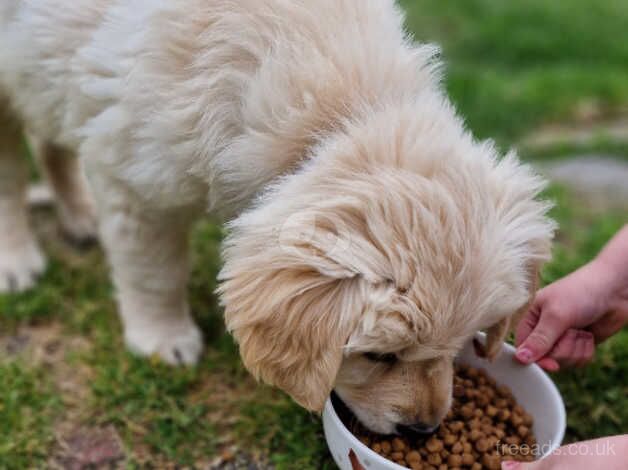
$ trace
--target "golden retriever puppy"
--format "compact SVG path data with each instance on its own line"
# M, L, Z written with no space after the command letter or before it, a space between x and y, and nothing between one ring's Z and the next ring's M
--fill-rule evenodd
M220 214L230 222L220 288L228 327L239 343L244 363L255 376L278 386L309 410L321 410L332 388L370 429L390 433L404 426L420 431L432 430L449 408L453 358L476 330L489 329L489 354L495 353L515 314L527 305L540 264L548 259L553 226L546 216L548 204L537 199L544 183L512 154L500 159L491 143L473 140L441 89L435 47L411 43L403 29L403 15L392 0L3 0L0 6L0 122L0 290L29 288L45 262L25 219L23 163L17 158L22 128L35 136L68 229L79 237L90 235L93 214L74 155L79 156L96 203L100 236L110 263L127 345L138 354L157 354L170 363L196 363L202 348L202 337L190 314L186 298L188 235L191 224L204 213Z

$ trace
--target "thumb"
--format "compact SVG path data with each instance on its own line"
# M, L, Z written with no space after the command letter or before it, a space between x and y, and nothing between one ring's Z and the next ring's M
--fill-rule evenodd
M518 348L515 356L521 363L528 364L538 361L551 351L554 345L564 332L565 328L561 319L550 311L544 312L540 306L535 303L528 312L525 317L521 322L517 330L517 340Z
M525 341L535 328L539 321L541 307L539 301L535 299L517 325L515 333L515 345L518 347Z

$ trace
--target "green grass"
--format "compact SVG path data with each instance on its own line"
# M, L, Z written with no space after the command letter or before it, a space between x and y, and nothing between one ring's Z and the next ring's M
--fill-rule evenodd
M96 422L114 424L127 443L133 444L140 440L152 449L181 464L190 464L196 459L216 452L213 423L205 417L209 410L205 403L196 403L188 399L188 394L201 379L201 373L192 369L173 369L162 364L118 354L104 347L99 347L96 353L88 359L88 364L92 366L94 377L91 384L92 400L91 407L102 411L93 417ZM116 350L123 347L114 343Z
M180 465L205 465L219 453L226 434L232 436L228 441L241 447L268 454L268 460L280 468L328 468L331 464L326 452L319 418L301 409L282 393L254 383L240 363L237 348L224 329L214 290L219 263L218 252L223 230L215 224L208 222L199 225L193 237L193 264L190 294L192 308L210 346L201 364L194 368L171 368L155 360L139 359L126 352L122 342L120 325L116 315L105 263L99 249L78 256L54 238L45 245L52 258L50 267L36 290L25 294L0 296L0 331L13 332L21 325L44 326L51 323L61 323L63 334L69 337L86 337L89 341L90 349L71 352L66 359L89 370L86 378L89 400L81 405L81 418L74 426L114 425L125 445L128 465L132 467L161 466L171 461ZM26 429L22 432L15 418L11 421L4 419L0 406L0 425L8 424L0 438L0 468L18 469L44 465L47 451L54 447L53 407L33 422L30 404L49 400L58 404L64 397L53 389L51 374L42 368L0 356L2 378L16 377L14 381L2 384L0 388L0 405L9 402L13 414L23 420ZM31 380L23 390L14 390L22 375ZM39 225L45 225L53 214L38 214ZM227 409L228 423L214 417ZM34 450L26 457L16 452L22 447ZM16 408L14 401L24 403L23 409Z
M628 432L628 383L625 379L628 375L628 330L625 329L598 347L595 361L583 369L569 370L559 373L554 377L565 400L568 416L567 441L574 441L624 433ZM603 214L593 214L572 194L563 188L554 187L549 192L549 196L557 203L552 215L559 222L560 226L554 251L553 261L546 266L542 274L543 283L550 283L566 275L591 260L608 240L626 223L628 212L611 212Z
M217 254L221 233L219 227L209 222L198 227L194 239L195 253L191 294L193 309L209 340L209 350L198 368L174 369L155 361L138 359L124 351L104 263L98 250L70 262L62 260L55 243L48 244L55 261L38 289L28 294L1 297L0 329L11 330L24 322L37 325L60 321L65 335L87 337L91 348L74 354L70 360L89 368L88 401L83 406L81 425L113 424L124 441L129 465L139 466L169 462L189 465L210 460L219 451L225 433L241 448L261 450L278 469L334 468L324 445L320 419L301 409L280 392L254 384L239 362L236 348L229 336L224 333L212 289L218 267ZM53 424L62 397L57 393L45 368L35 367L24 361L0 362L0 448L0 468L20 468L45 462L47 449L54 443ZM628 376L628 334L623 332L598 349L597 361L585 369L561 373L555 377L566 399L569 420L568 439L573 440L624 432L628 421L628 396L624 377ZM565 189L554 187L547 193L557 204L552 214L561 224L554 260L543 272L544 282L551 282L588 261L626 220L627 213L593 214ZM223 422L225 411L229 419Z
M408 12L408 26L419 40L439 43L442 47L449 91L473 130L483 137L493 137L503 144L509 144L544 123L573 120L577 108L584 103L594 103L604 117L610 117L628 109L628 27L628 6L621 0L606 0L595 2L580 0L550 2L543 0L509 1L487 0L401 0Z
M257 397L242 404L241 411L241 419L238 425L238 431L241 437L247 441L253 443L261 444L270 451L270 460L277 468L314 469L320 469L335 468L327 452L320 420L317 416L310 414L299 408L286 397L280 397L276 393L271 395L270 401L262 400Z
M623 434L628 431L628 386L626 382L628 357L628 331L624 330L597 348L597 361L583 369L563 372L557 375L556 380L565 400L568 416L567 440L576 441L605 436Z
M279 391L255 384L240 363L236 347L223 328L217 299L213 293L219 268L219 245L223 232L218 225L206 221L195 230L190 294L192 309L207 338L208 350L198 368L174 369L152 360L140 360L125 352L104 260L99 250L92 250L79 256L44 229L51 266L35 291L15 296L0 296L0 338L26 324L37 329L59 324L63 338L86 338L90 347L67 351L67 359L83 382L86 399L73 405L80 411L71 423L79 427L112 424L123 440L128 468L161 467L168 463L204 467L228 443L253 453L262 452L279 469L320 469L334 468L323 442L320 418L302 410ZM577 123L581 103L594 103L602 119L612 118L628 108L628 6L621 0L551 2L536 0L513 2L494 0L405 0L401 3L409 10L408 25L419 39L441 42L447 69L447 87L472 129L482 137L495 137L502 146L510 145L546 123ZM57 385L53 369L40 362L20 359L0 352L0 469L42 468L55 445L55 430L59 419L68 419L61 405L67 398ZM625 432L628 426L628 332L622 332L600 347L596 361L585 369L560 373L555 378L567 402L569 441ZM557 203L552 215L561 223L553 260L543 272L543 281L551 282L590 260L627 218L628 212L593 213L581 200L563 188L553 187L548 193ZM628 144L601 139L588 144L591 151L607 150L628 156ZM566 142L555 147L534 150L536 159L567 154L579 148ZM49 227L50 213L38 213L39 229Z
M17 362L0 363L0 468L30 468L41 464L46 461L49 448L53 441L52 424L60 408L60 398L55 392L43 368L33 368Z

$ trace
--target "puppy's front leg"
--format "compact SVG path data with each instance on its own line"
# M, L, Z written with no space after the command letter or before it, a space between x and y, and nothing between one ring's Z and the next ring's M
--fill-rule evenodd
M121 318L124 325L126 343L132 351L142 355L158 354L162 359L171 364L191 364L196 363L202 350L202 337L200 331L191 318L186 293L188 277L188 235L191 218L187 215L149 211L127 194L116 194L109 185L106 199L99 196L100 235L108 256L116 289Z
M21 130L18 120L9 114L7 102L3 102L0 95L0 293L23 291L32 287L35 283L37 276L43 272L46 262L29 224L28 208L26 202L26 194L28 169L20 151L22 138Z

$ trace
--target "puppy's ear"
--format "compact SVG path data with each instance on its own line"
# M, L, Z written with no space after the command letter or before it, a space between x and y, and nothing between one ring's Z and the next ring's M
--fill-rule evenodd
M511 317L507 317L492 326L486 331L486 344L483 350L480 349L480 355L487 358L491 361L495 359L501 350L502 345L511 330Z
M487 335L485 349L484 347L483 355L492 361L498 355L501 350L502 344L510 333L517 325L523 316L528 310L533 300L539 285L539 277L540 267L538 263L534 263L528 270L529 274L529 301L520 309L511 316L508 316L492 326L486 331Z
M312 411L321 411L332 389L343 358L343 348L353 328L349 308L355 281L330 279L313 270L270 269L265 272L242 273L223 283L222 288L227 326L239 344L242 359L246 367L255 377L284 390L299 404Z
M250 226L246 231L239 230L226 241L225 266L220 276L222 283L218 290L225 309L226 324L239 344L241 356L245 366L255 377L284 390L299 404L312 411L321 411L332 389L343 358L343 349L357 322L361 306L364 282L353 272L344 268L329 255L330 250L324 245L330 238L323 229L312 230L310 239L306 240L283 229L279 243L268 238L263 248L259 242L265 235L259 231L254 239Z

